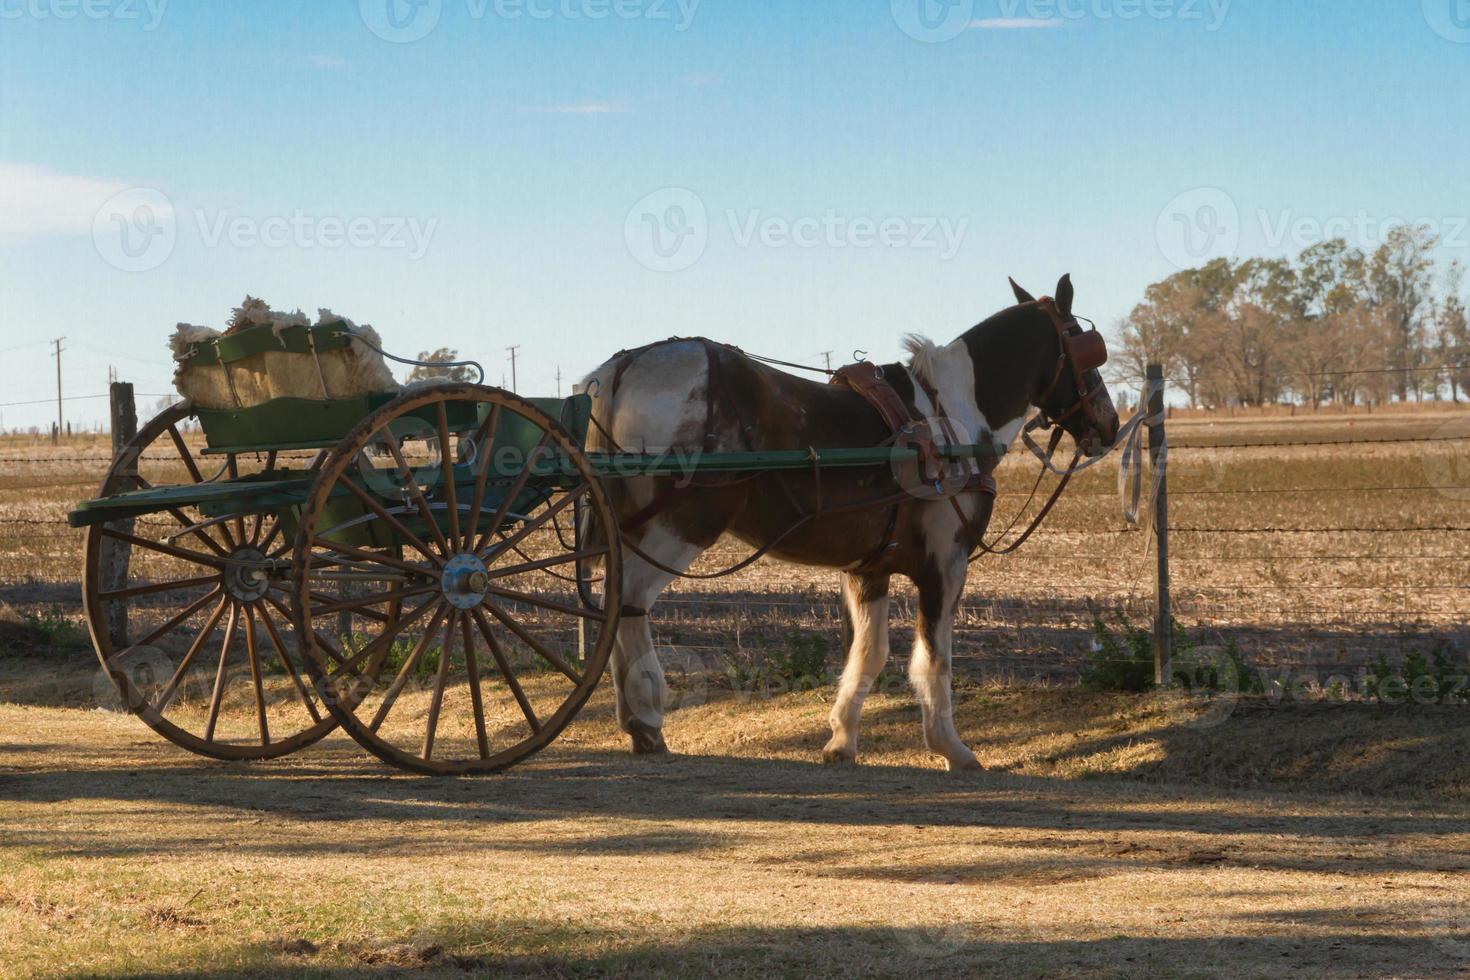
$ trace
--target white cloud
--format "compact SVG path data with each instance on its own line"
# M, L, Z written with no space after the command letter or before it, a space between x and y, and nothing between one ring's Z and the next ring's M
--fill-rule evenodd
M312 67L323 69L334 69L346 67L348 63L345 58L333 55L316 53L304 56L301 60Z
M0 235L90 234L98 211L110 199L132 185L118 180L66 174L29 164L0 161Z
M572 104L534 107L523 107L522 111L536 113L579 115L596 115L627 114L633 112L628 106L618 103L588 102Z
M968 26L972 29L991 30L1024 30L1057 28L1063 26L1064 22L1057 18L995 18L972 21Z

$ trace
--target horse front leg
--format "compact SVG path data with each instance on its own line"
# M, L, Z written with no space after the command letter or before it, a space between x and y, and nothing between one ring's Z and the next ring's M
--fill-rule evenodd
M823 761L829 763L852 763L857 758L860 711L865 698L885 665L889 655L888 623L889 601L889 578L885 575L861 575L849 573L843 577L843 593L853 630L853 639L834 705L829 717L833 735L823 750Z
M930 751L943 757L950 771L980 769L980 765L973 752L960 738L954 726L952 699L952 652L953 622L964 588L968 565L965 554L959 553L941 560L931 559L924 572L914 579L919 593L919 615L908 675L921 705L924 740Z
M612 670L616 694L616 715L619 726L630 738L632 752L636 754L663 754L669 751L662 734L667 687L662 666L658 658L647 613L662 592L676 576L653 565L632 553L628 553L623 564L622 609L612 656ZM671 531L655 527L638 542L639 548L663 565L684 572L704 548L685 541Z

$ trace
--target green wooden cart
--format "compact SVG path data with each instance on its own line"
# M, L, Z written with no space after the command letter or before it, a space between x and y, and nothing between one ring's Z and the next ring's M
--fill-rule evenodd
M587 700L604 671L617 633L623 546L605 488L609 480L684 472L689 458L587 451L592 398L526 399L492 386L447 383L349 399L281 398L237 410L168 409L147 423L112 463L96 498L79 504L68 520L87 532L84 598L90 633L102 664L129 710L173 743L208 756L236 760L280 757L319 739L339 725L379 758L409 770L434 774L488 773L513 765L556 739ZM914 458L912 449L888 448L700 455L693 463L699 473L893 464ZM342 328L318 326L275 331L268 342L304 352L343 343ZM224 337L196 355L224 357L264 336L249 331ZM988 446L946 448L955 458L996 453Z

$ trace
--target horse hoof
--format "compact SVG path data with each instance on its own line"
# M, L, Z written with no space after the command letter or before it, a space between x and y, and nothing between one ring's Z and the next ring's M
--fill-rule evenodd
M856 751L845 747L833 748L824 748L822 755L823 764L834 765L851 765L856 763L857 755Z
M972 752L967 758L946 760L947 770L952 773L961 772L983 772L984 768Z
M636 755L668 755L670 752L659 729L636 723L629 727L628 732L630 737L632 753Z

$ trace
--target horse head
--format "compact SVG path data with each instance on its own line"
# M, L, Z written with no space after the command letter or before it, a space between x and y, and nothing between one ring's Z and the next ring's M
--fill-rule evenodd
M1037 321L1031 329L1039 336L1044 353L1031 400L1046 426L1061 425L1084 454L1094 457L1107 453L1118 437L1119 418L1099 369L1109 360L1105 341L1094 325L1085 330L1072 311L1075 293L1069 274L1058 282L1055 297L1035 298L1012 279L1011 285L1019 303Z

